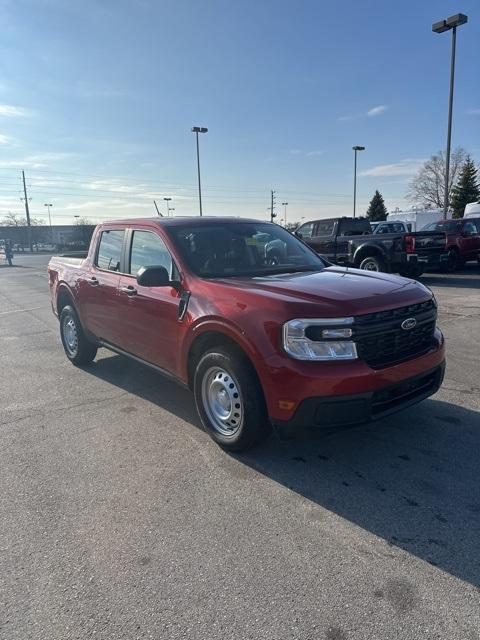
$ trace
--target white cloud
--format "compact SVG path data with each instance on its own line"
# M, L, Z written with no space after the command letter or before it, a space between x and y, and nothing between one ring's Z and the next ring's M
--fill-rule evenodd
M71 157L73 154L61 152L59 153L49 152L45 152L47 153L32 154L19 159L5 160L0 161L0 168L13 168L17 167L19 168L40 169L49 166L49 162L55 162L64 160Z
M372 117L380 115L384 113L388 108L386 105L379 105L367 111L367 116Z
M11 117L21 117L29 115L29 112L24 108L11 105L0 104L0 116Z
M480 108L475 108L467 110L467 115L480 115Z
M3 134L0 134L0 145L3 145L10 144L10 140L11 141L9 137Z
M341 116L336 119L339 121L350 121L355 120L366 117L373 117L381 115L387 111L389 107L386 105L379 105L372 108L365 112L351 115Z
M425 159L406 159L397 163L378 165L359 173L360 176L369 177L380 177L403 176L409 176L414 175L425 161Z
M313 150L306 152L305 152L300 149L292 149L288 152L292 155L308 157L313 157L322 155L325 152L322 150Z

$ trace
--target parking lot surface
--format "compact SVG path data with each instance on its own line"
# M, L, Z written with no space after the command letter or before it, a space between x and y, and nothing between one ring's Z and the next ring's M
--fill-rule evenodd
M229 455L216 446L200 428L191 395L154 372L102 349L92 367L74 368L64 356L49 301L46 271L49 256L16 256L14 268L0 268L0 639L190 639L335 640L444 639L475 640L480 636L480 268L473 264L455 275L429 274L422 279L436 294L440 308L440 325L447 337L448 363L444 387L434 398L387 419L358 428L277 432L261 447L242 455Z

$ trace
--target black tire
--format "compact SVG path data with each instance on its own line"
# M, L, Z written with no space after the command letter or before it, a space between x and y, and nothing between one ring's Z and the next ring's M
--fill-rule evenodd
M77 314L73 306L67 305L62 310L60 316L60 332L62 343L67 357L75 366L85 365L91 363L95 358L97 351L97 346L86 338Z
M208 351L198 362L194 377L194 393L197 410L205 430L215 442L225 449L231 451L239 451L249 449L266 438L271 430L262 389L258 380L256 373L247 358L238 352L222 347Z
M386 272L387 270L385 261L380 257L376 255L371 255L373 256L368 256L362 259L360 263L359 268L363 270L378 272Z
M400 270L399 269L399 274L404 277L416 279L422 276L424 272L424 267L419 265L411 265Z
M442 266L442 270L446 272L452 273L456 271L456 270L460 265L460 257L458 251L454 249L450 249L448 252L448 259L444 265Z

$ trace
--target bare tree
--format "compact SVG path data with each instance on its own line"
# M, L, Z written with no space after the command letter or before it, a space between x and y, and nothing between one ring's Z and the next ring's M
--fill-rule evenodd
M444 208L446 157L445 152L440 151L424 163L410 183L406 197L410 201L421 204L427 208ZM452 189L458 179L461 168L465 161L468 155L464 148L459 147L451 153L449 176L449 205L451 201Z
M87 217L80 217L75 219L75 225L80 226L89 226L93 224Z
M0 220L0 226L27 226L27 222L26 218L19 215L15 213L10 212ZM45 221L40 219L35 218L31 218L30 222L32 226L40 226L45 224Z

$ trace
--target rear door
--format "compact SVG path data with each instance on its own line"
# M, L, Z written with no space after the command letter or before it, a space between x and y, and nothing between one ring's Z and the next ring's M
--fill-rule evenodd
M86 328L98 338L115 344L117 339L118 319L118 289L124 246L125 228L114 228L101 230L92 267L81 276L78 281L79 295L82 319Z
M334 261L336 256L335 241L335 220L317 220L319 221L310 222L303 225L297 231L298 235L313 249L318 253L322 255L329 260Z
M178 374L178 334L180 297L176 289L170 286L156 287L147 287L137 284L136 275L140 267L157 266L164 266L170 274L171 279L179 280L175 264L163 240L155 230L137 229L133 228L127 232L126 273L121 275L119 283L120 316L119 325L121 336L118 346L130 353L171 373Z

